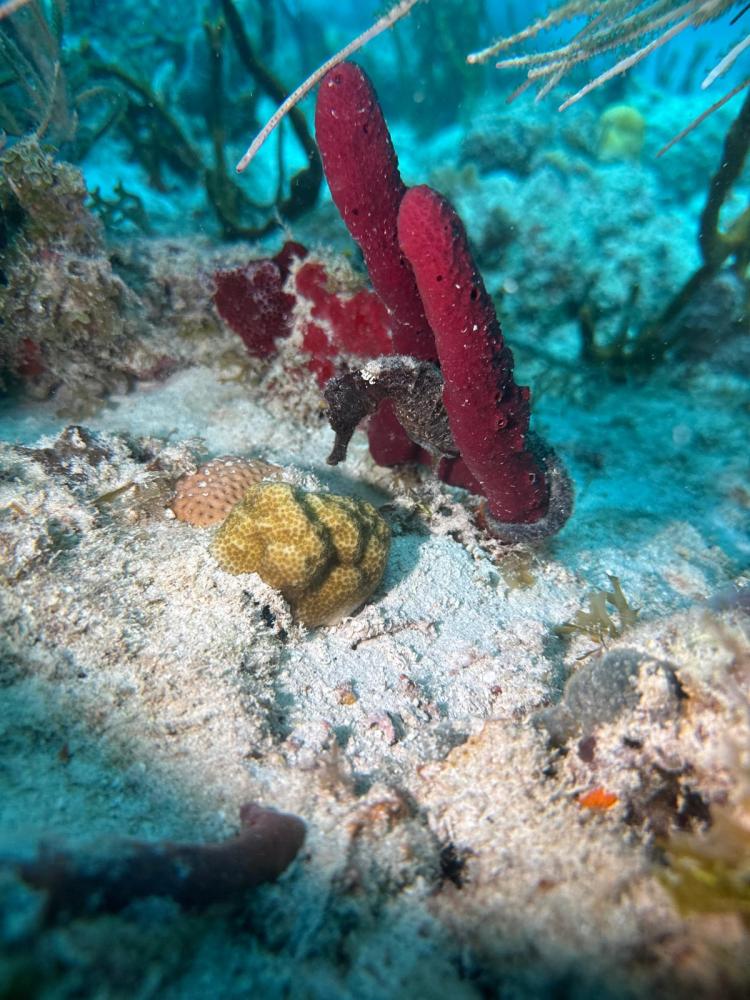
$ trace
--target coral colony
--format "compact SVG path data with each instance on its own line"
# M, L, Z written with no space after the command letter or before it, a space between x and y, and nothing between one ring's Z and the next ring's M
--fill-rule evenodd
M171 503L171 509L177 519L197 527L208 527L221 523L250 488L264 479L274 477L282 471L280 467L259 459L250 460L232 456L220 456L201 466L196 472L185 475L175 485L175 494Z
M386 522L371 504L354 498L325 493L311 493L283 482L268 482L282 474L282 468L261 460L221 455L177 482L171 508L176 519L196 527L219 526L211 549L223 570L235 574L254 572L286 598L296 618L308 626L336 623L365 603L380 583L386 567L390 544L390 531Z
M486 497L485 521L492 534L507 542L534 541L558 532L572 511L572 486L555 453L529 430L529 390L513 381L513 353L506 347L495 310L471 255L464 227L449 202L424 185L407 190L400 176L396 154L373 87L361 68L349 62L335 66L322 80L316 111L316 134L330 191L347 227L361 249L376 294L363 290L349 298L329 289L323 264L309 260L291 267L291 278L285 279L292 256L304 257L305 249L287 244L278 257L217 275L217 308L228 323L242 336L252 353L269 354L277 336L291 333L292 292L312 305L302 328L301 346L325 391L329 420L337 436L329 461L333 465L345 458L348 443L359 422L367 417L371 455L378 464L391 465L433 457L439 460L439 476ZM336 357L372 359L363 367L334 376ZM273 315L272 334L257 343L256 320Z
M234 506L215 536L213 551L222 569L235 574L255 572L268 584L283 594L299 620L310 626L334 624L355 610L369 598L383 577L390 545L390 531L385 521L370 503L353 498L324 493L308 492L285 483L260 483L246 490L241 501Z

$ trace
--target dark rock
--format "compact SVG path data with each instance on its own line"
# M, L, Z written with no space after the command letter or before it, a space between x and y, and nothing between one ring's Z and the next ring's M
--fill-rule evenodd
M681 689L673 668L667 663L651 658L635 649L622 648L586 661L568 680L560 704L536 714L535 723L549 732L553 745L563 745L576 735L586 739L599 727L615 720L638 708L645 708L657 720L676 716L679 712ZM666 682L659 697L645 701L643 683L655 675L661 675Z

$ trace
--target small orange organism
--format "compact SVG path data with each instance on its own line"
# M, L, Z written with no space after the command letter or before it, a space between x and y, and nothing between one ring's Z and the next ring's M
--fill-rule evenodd
M608 810L614 806L619 800L617 795L607 791L602 786L598 786L579 796L578 801L579 807L599 812L603 812Z

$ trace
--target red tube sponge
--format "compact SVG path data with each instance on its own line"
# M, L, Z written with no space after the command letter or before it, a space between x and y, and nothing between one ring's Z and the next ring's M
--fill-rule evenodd
M332 198L353 238L360 246L372 284L388 311L395 353L430 361L437 360L434 338L427 322L413 273L399 246L397 229L398 209L406 190L398 168L398 161L376 93L367 75L356 63L344 62L329 71L320 84L315 113L316 137ZM395 421L386 402L369 421L368 436L372 455L379 464L394 465L419 459L419 451Z
M368 431L372 456L382 464L396 464L416 457L416 441L445 458L440 468L441 477L470 489L480 489L487 499L486 524L493 534L508 542L537 540L558 531L573 509L570 480L552 451L529 432L529 390L514 383L512 354L505 345L496 313L469 251L465 230L451 205L427 186L407 190L399 173L396 155L373 87L364 72L353 63L341 63L327 73L321 84L316 111L316 134L331 195L354 239L360 244L373 286L387 307L392 330L395 357L383 360L383 365L332 379L325 390L336 439L329 463L341 462L356 424L371 413ZM434 392L435 372L442 381L442 393L428 403L418 396L428 382ZM443 428L453 437L447 449Z
M435 337L444 383L443 398L456 446L470 471L475 475L488 502L488 513L499 522L534 523L547 515L549 491L543 465L528 446L529 388L518 386L513 379L513 357L504 340L493 305L471 255L464 226L448 201L425 185L409 189L400 203L398 232L401 248L411 263L428 320Z
M93 846L85 851L42 844L37 856L19 863L18 870L23 882L47 893L46 918L52 923L57 917L102 912L117 913L136 900L152 896L169 897L185 909L201 909L216 903L238 901L251 888L276 878L287 868L299 851L305 839L305 825L300 818L247 802L240 810L241 830L237 836L220 843L175 843L168 841L152 842L128 839Z
M392 328L395 352L423 360L436 361L435 346L412 271L399 247L397 225L399 206L406 190L398 169L398 160L374 88L363 70L354 63L346 62L331 69L322 80L316 106L315 121L316 137L332 198L352 236L360 246L372 284L388 310Z

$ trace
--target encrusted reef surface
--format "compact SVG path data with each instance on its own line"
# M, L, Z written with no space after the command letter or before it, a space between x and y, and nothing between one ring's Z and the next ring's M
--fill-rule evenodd
M655 59L557 114L567 83L542 102L466 62L467 51L556 5L464 0L376 4L234 2L173 4L0 0L0 1000L645 1000L745 1000L750 994L750 496L748 445L750 200L744 3L560 3L597 16L572 42L570 84L599 72L574 47L618 41L624 16L634 44L653 16L683 49L649 44ZM380 17L414 11L359 54L374 87L356 67L337 65L318 89L316 125L305 102L239 179L231 168L253 129L308 71ZM683 15L727 7L707 50ZM334 468L331 380L342 417ZM699 83L711 63L723 70L707 94Z
M17 407L4 418L17 443L0 446L0 658L3 690L0 903L3 996L245 996L250 989L266 997L543 997L744 996L748 987L747 871L750 854L750 660L746 579L737 576L743 511L740 468L707 450L699 465L682 460L684 434L666 435L677 390L666 378L647 418L625 427L617 391L592 407L570 402L557 426L579 488L579 507L564 533L541 550L507 549L484 533L463 493L436 481L427 470L398 473L372 464L363 433L355 435L346 467L325 466L332 435L315 415L207 367L195 367L111 401L83 424L63 425L51 403ZM281 468L278 478L296 488L354 496L377 507L392 531L391 553L383 580L363 610L331 627L308 629L257 575L225 573L210 551L217 528L179 522L169 508L177 479L220 454L259 458ZM136 899L117 914L50 911L45 891L24 883L22 860L52 838L85 866L87 853L123 835L145 841L221 841L233 835L246 802L259 802L303 818L307 839L296 860L279 881L220 904L182 908L175 898ZM703 433L733 437L731 407L714 406ZM688 890L696 871L709 881L708 900ZM584 417L590 421L586 452L572 443ZM539 408L542 423L557 419L553 397ZM655 462L650 482L638 480L651 448ZM697 387L690 405L700 410L709 389ZM699 852L711 833L710 864Z

